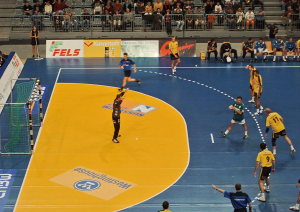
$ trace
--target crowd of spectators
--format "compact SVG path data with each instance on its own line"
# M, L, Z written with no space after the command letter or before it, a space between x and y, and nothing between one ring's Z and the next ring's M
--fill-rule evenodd
M299 18L300 10L300 0L283 0L283 10L284 12L282 16L281 15L282 23L284 26L288 25L290 32L294 26L295 27L298 29L300 29L300 22Z

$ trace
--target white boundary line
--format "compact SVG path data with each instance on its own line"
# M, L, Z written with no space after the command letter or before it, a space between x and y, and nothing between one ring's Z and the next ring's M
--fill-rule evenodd
M31 164L34 154L34 152L37 146L39 139L43 126L43 124L42 125L39 129L38 134L36 138L36 142L34 146L33 154L32 154L24 177L23 180L18 196L17 200L15 204L13 212L15 212L17 207L18 203L22 190L24 186L25 180L27 176L29 168ZM51 102L56 85L62 68L60 68L57 75L56 81L55 81L53 89L47 106L43 122L44 123L45 122L48 110L49 107Z
M211 135L210 133L211 137L212 143L214 143L214 140L212 132Z

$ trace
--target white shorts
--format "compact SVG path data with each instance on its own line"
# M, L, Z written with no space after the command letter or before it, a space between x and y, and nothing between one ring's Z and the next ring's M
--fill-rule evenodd
M241 121L236 121L232 119L231 122L232 123L237 123L241 125L245 124L245 119L244 119Z
M259 53L259 52L263 51L263 53L268 53L268 50L267 49L263 50L262 48L258 48L258 53L257 50L255 48L254 50L254 54Z

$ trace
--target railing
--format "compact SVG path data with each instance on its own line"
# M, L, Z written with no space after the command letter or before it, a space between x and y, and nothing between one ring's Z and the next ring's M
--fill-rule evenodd
M300 19L300 14L291 14L291 15L283 19L283 23L287 25L287 27L290 31L294 30L292 31L300 31L300 22L299 17Z
M239 17L234 14L169 14L163 15L159 14L149 15L135 15L131 14L108 15L66 15L34 15L30 16L26 15L22 15L11 17L12 31L29 31L35 24L39 30L58 31L70 31L74 32L85 31L122 32L164 32L169 30L182 31L199 31L222 30L252 30L257 31L265 29L265 20L263 15L255 15L254 20L245 20L245 18ZM296 20L289 23L293 29L299 29L300 23L299 19L293 19Z

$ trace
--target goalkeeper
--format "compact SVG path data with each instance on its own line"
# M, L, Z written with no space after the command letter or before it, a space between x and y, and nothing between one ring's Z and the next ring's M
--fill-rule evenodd
M229 106L230 111L231 110L234 110L234 114L233 119L232 119L230 124L227 130L224 132L221 131L221 133L225 138L229 132L232 128L235 123L238 123L244 127L245 134L243 138L243 139L247 139L249 137L247 134L247 127L245 122L244 115L243 115L245 107L243 103L242 102L242 97L238 95L236 103L235 101L234 104Z

